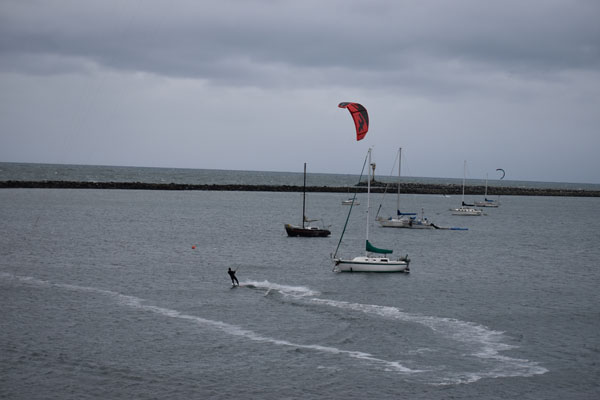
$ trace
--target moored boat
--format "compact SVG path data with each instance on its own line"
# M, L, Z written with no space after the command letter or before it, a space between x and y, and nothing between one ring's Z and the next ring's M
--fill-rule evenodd
M291 237L297 236L308 237L324 237L329 236L331 232L327 229L320 228L311 226L306 226L302 227L289 224L284 225L287 234Z
M482 214L482 210L467 206L462 206L457 208L451 209L453 215L476 216L481 216Z
M488 186L488 175L486 172L486 179L484 195L484 200L475 202L474 205L478 207L485 207L496 208L499 206L499 202L496 200L489 199L487 198Z
M318 220L311 220L307 218L305 213L306 207L306 163L304 163L304 175L303 198L302 218L302 222L301 226L298 226L290 224L284 224L285 229L288 236L293 237L328 237L331 233L328 229L315 227L310 225L313 221L314 222Z
M368 164L367 190L366 241L366 254L363 256L358 256L351 259L346 259L336 256L343 237L343 231L337 247L332 257L334 264L334 270L338 272L410 272L409 265L410 261L407 256L395 259L386 256L394 251L378 248L372 245L369 240L370 210L370 185L371 179L370 172L373 165L371 162L371 149L369 149L367 154ZM350 209L348 215L348 220L352 209Z
M359 201L352 198L348 198L350 199L344 200L342 201L342 205L360 205L360 203Z
M474 208L474 205L470 204L466 204L464 200L465 191L466 169L466 159L464 162L463 174L462 189L462 199L461 206L457 208L451 208L452 215L471 216L480 216L483 214L482 210Z

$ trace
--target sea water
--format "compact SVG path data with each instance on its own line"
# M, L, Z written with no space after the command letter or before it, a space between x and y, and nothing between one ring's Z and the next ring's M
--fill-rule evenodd
M317 193L307 195L308 216L322 219L332 232L329 238L288 238L282 224L301 222L302 195L298 193L39 189L0 189L0 291L2 312L0 320L0 396L13 399L153 398L337 398L596 399L600 394L599 283L600 199L588 198L503 196L499 207L480 217L452 216L448 208L458 206L460 196L403 195L402 204L420 213L421 207L435 225L465 227L466 231L393 229L370 226L370 238L376 246L394 249L397 256L408 254L411 260L411 274L333 273L330 256L336 249L349 207L340 205L344 194ZM366 196L359 194L360 205L354 207L338 254L349 258L364 253ZM382 212L388 216L395 206L395 196L384 196ZM226 270L234 268L242 286L232 289ZM371 198L375 209L381 196Z

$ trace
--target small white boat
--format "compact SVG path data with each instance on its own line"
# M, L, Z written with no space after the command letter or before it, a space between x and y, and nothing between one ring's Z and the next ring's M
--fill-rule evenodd
M452 215L475 216L480 216L483 214L482 210L477 209L472 206L474 205L466 204L464 200L465 189L466 169L466 159L464 162L464 168L462 186L462 202L460 207L449 209L452 211Z
M488 175L486 172L486 179L484 196L484 200L482 201L475 202L474 205L478 207L486 207L495 208L499 207L499 202L495 200L489 199L487 198L488 180Z
M360 205L360 202L358 200L351 198L350 199L344 200L342 201L342 205Z
M418 218L416 213L406 213L400 211L400 192L401 184L400 180L401 174L401 162L402 148L399 148L398 153L398 171L397 194L397 203L396 207L398 215L386 218L376 216L376 219L382 227L416 229L440 229L438 227L429 221L424 215L424 210L421 208L421 216ZM379 210L377 214L378 216Z
M423 216L423 210L421 216L422 217L400 215L396 218L391 217L387 219L380 218L378 221L382 227L400 228L415 229L439 229L436 225L430 222L427 218Z
M335 260L335 264L338 271L343 272L409 272L409 268L408 265L410 260L406 258L399 260L392 260L386 257L379 257L359 256L349 260L343 260L339 259Z
M497 201L488 199L487 198L483 201L475 202L474 205L478 207L486 207L495 208L499 207L499 205Z
M373 166L371 162L371 149L369 149L367 155L368 159L367 198L367 211L366 216L367 220L366 227L366 255L362 256L358 256L351 259L338 258L337 253L343 237L344 231L336 249L332 257L334 264L334 270L338 272L409 272L409 265L410 261L407 256L393 260L386 256L392 253L392 250L381 249L374 246L369 242L369 231L370 219L369 215L370 207L370 187L371 177L370 173ZM351 208L347 217L350 217Z
M482 210L466 206L462 206L458 208L451 209L453 215L476 216L481 216L482 214Z

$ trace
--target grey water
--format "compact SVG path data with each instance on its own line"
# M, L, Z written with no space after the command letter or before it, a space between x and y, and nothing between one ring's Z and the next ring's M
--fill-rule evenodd
M418 212L422 209L435 225L466 227L467 231L391 229L370 225L371 242L411 258L411 274L333 273L330 255L336 249L349 207L340 204L347 196L330 193L308 194L308 216L319 218L333 232L329 238L288 238L282 224L301 222L302 195L298 193L39 189L1 189L0 194L0 397L14 399L68 399L243 398L446 399L596 399L600 394L600 271L600 198L503 196L499 207L480 217L452 216L449 210L460 202L459 196L402 195L402 205ZM353 209L339 252L347 258L363 254L367 195L358 194L361 204ZM371 196L374 209L382 202L385 216L394 211L396 198ZM226 268L235 268L242 286L232 289Z

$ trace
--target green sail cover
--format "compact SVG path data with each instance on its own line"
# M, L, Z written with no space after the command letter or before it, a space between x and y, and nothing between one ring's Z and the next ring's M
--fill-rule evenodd
M370 240L366 240L366 251L369 252L375 253L386 254L393 253L393 250L381 249L374 246L368 241Z

